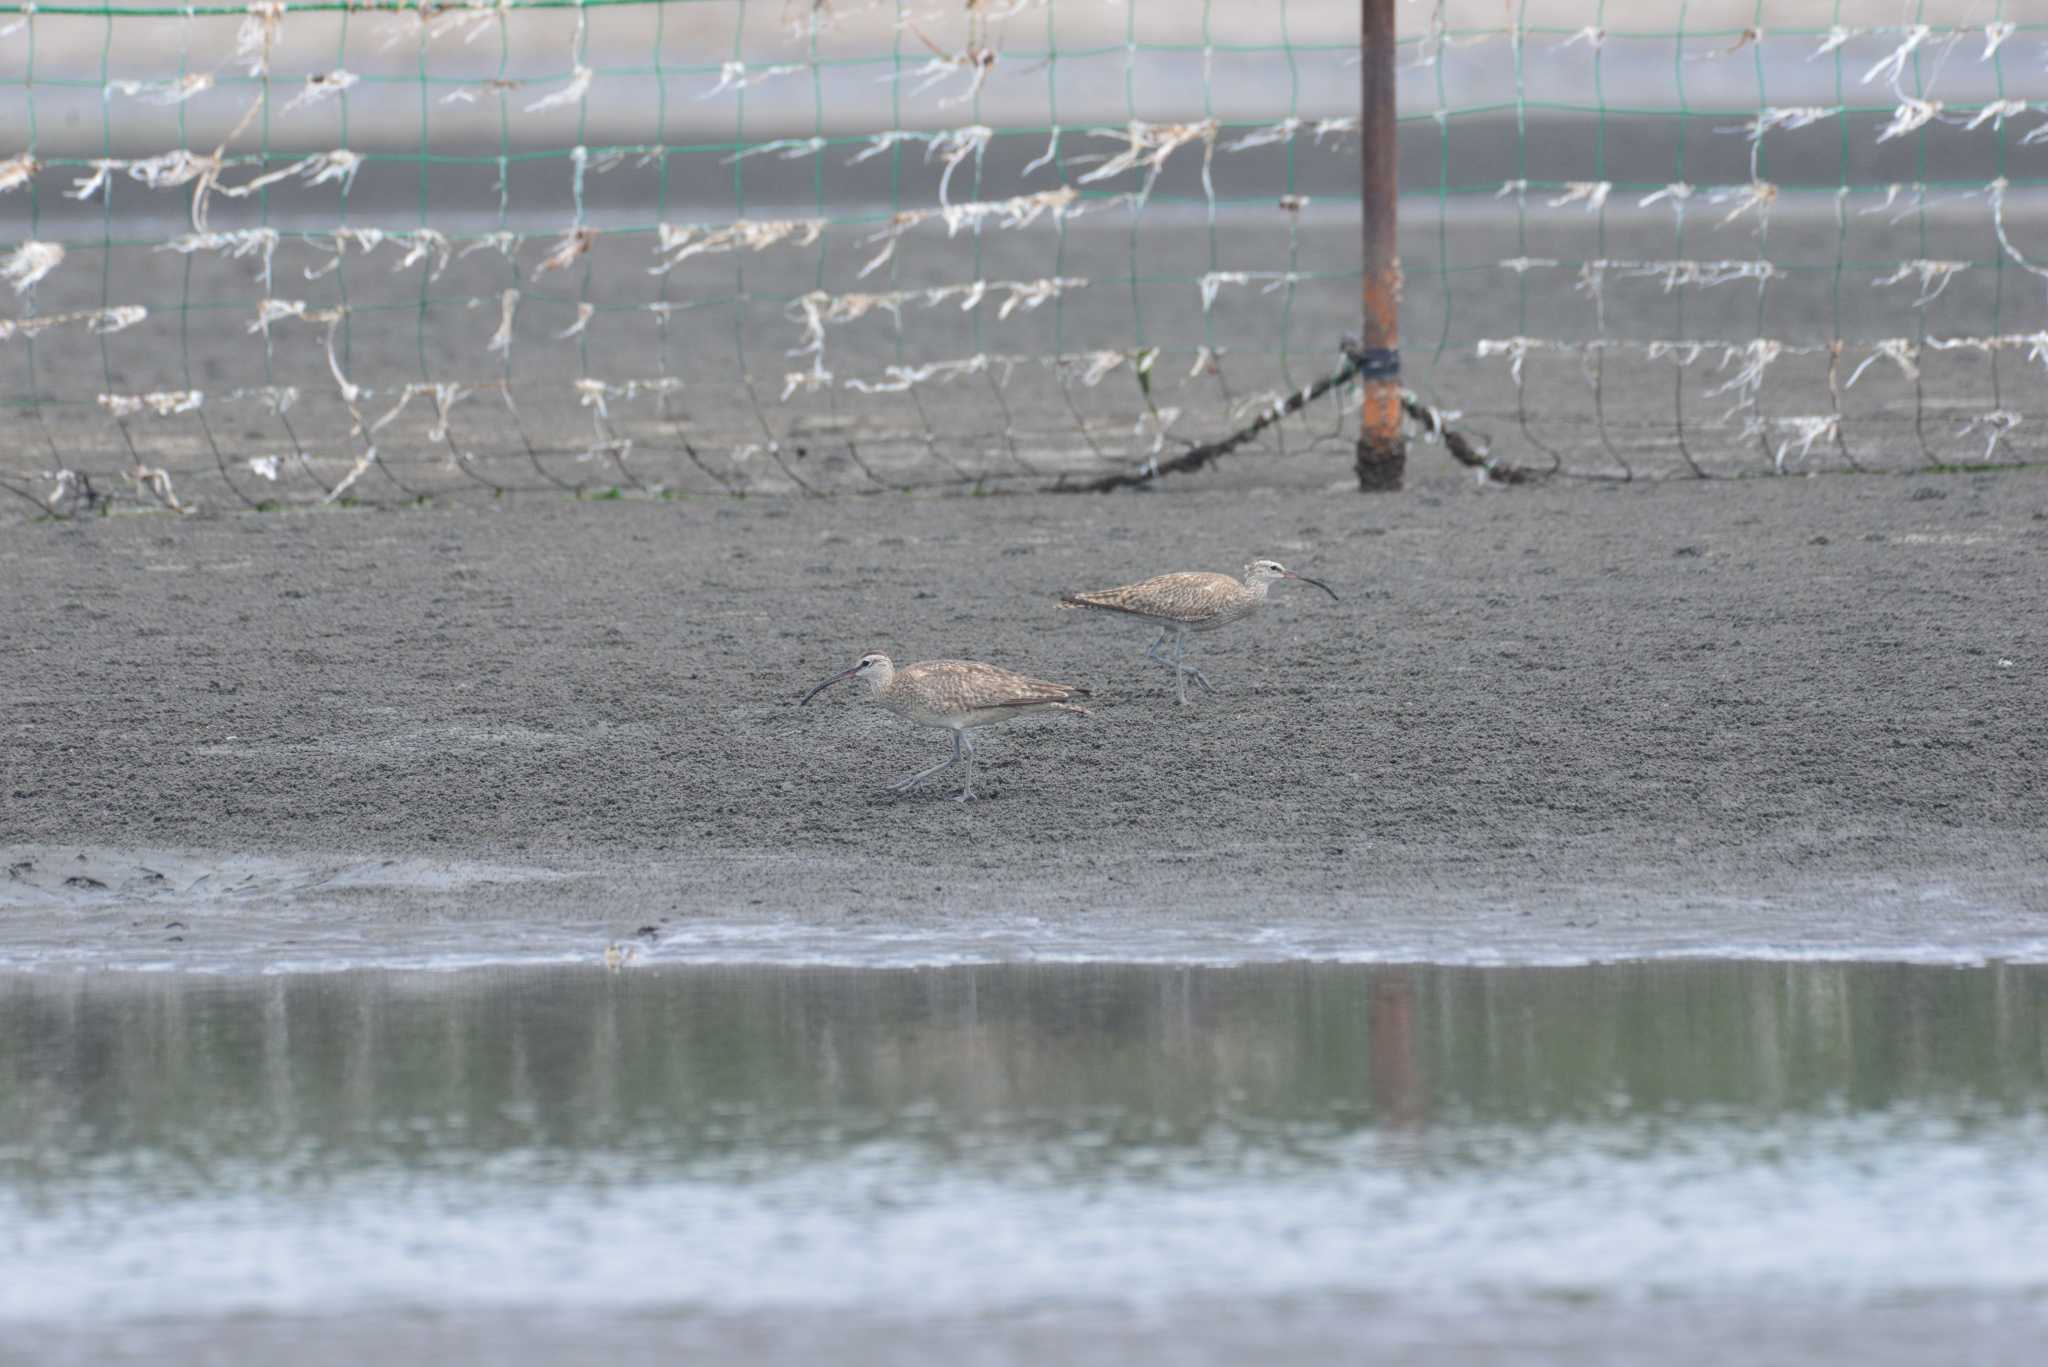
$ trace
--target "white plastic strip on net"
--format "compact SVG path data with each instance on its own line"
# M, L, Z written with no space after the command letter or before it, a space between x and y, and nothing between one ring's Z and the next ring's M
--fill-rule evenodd
M0 476L56 511L125 488L159 506L376 499L533 487L658 493L901 488L1071 479L1129 467L1204 434L1333 362L1355 286L1355 11L1332 0L1300 0L1284 15L1200 3L1161 17L1132 0L669 0L485 0L392 9L263 0L245 7L23 8L1 31L0 87L24 114L20 146L0 146L0 283L20 307L0 319L10 446ZM1345 413L1336 405L1269 442L1278 451L1341 447Z

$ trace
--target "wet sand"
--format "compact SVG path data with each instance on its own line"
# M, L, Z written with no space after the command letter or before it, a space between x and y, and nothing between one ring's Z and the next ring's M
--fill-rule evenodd
M357 928L492 920L630 934L642 926L807 926L832 933L1076 933L1113 958L1169 932L1233 939L1296 924L1327 954L1447 956L1755 950L2015 950L2048 928L2048 691L2039 614L2048 564L2048 484L2031 474L1488 491L1430 465L1424 452L1410 493L1381 499L1276 490L1139 497L578 502L543 496L413 511L332 510L197 519L145 516L17 526L0 544L10 603L0 790L6 796L7 934L33 950L99 917L156 904L173 920L266 906ZM1094 687L1096 716L1032 718L985 734L977 803L877 796L883 784L940 758L946 740L835 693L799 711L809 685L876 648L902 659L972 656ZM1220 694L1180 709L1137 624L1061 611L1057 592L1180 567L1228 567L1272 555L1332 583L1344 601L1282 590L1258 617L1195 644Z

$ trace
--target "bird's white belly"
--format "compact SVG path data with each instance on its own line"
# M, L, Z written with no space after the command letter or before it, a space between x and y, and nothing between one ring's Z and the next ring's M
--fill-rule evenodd
M977 709L964 713L932 718L931 724L940 725L959 730L975 729L1001 723L1032 709L1009 707Z
M1255 603L1242 603L1218 612L1195 627L1199 631L1212 631L1250 616L1259 606Z
M918 724L960 731L996 724L1009 720L1020 712L1032 709L1008 708L984 708L953 712L941 712L915 705L893 710L905 719Z

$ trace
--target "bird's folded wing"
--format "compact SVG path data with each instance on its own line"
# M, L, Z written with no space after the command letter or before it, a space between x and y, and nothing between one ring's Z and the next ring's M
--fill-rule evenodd
M987 705L1002 707L1028 707L1063 702L1073 698L1085 698L1090 696L1089 690L1034 680L1027 680L1018 688L1018 693Z
M900 674L942 696L951 705L963 708L1030 707L1061 702L1071 696L1084 696L1086 691L1024 675L979 662L945 660L913 665Z
M1135 584L1110 589L1069 594L1062 599L1066 605L1115 611L1163 620L1191 622L1204 620L1213 615L1218 590L1237 586L1229 577L1199 572L1187 572L1164 575Z

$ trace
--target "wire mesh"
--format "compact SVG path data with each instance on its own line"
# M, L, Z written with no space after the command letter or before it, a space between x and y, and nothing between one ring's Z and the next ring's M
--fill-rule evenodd
M665 0L496 0L395 4L20 5L0 33L0 487L56 513L127 499L176 508L418 498L536 488L657 495L1088 485L1222 449L1243 479L1342 482L1356 435L1357 386L1328 383L1359 307L1358 0ZM2012 464L2040 459L2048 296L2048 24L2009 0L1400 0L1399 76L1406 381L1520 467L1611 477Z
M1465 4L1441 0L1406 48L1403 114L1409 186L1435 203L1405 206L1408 371L1420 388L1492 438L1494 456L1526 468L1610 477L2005 465L2040 460L2043 444L2042 365L2048 365L2048 81L2048 23L2018 3L1838 0L1641 5L1602 0Z
M1356 287L1356 177L1342 144L1355 129L1355 8L1296 0L1256 10L1093 0L511 0L397 5L259 2L178 7L37 4L0 23L0 126L20 129L20 150L0 148L0 256L17 313L0 322L6 484L49 508L69 508L119 490L168 506L405 498L534 487L671 494L977 487L1128 469L1268 409L1333 365ZM1343 443L1341 410L1273 432L1274 450Z

